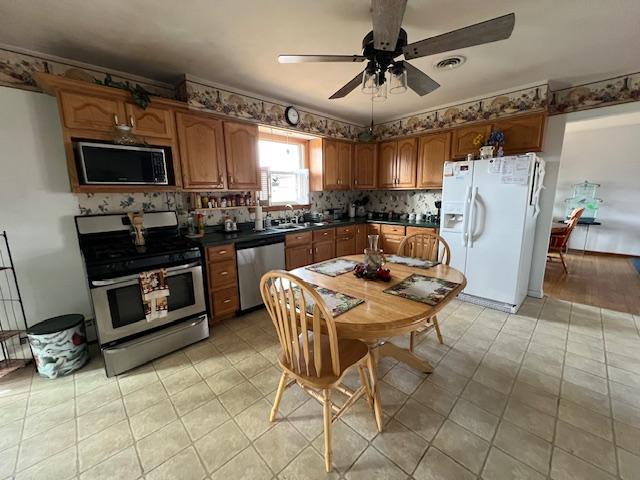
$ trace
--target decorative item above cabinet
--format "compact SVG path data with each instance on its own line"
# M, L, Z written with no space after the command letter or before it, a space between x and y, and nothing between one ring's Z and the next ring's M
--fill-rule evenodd
M343 190L347 190L351 188L351 167L353 144L347 142L323 138L311 140L309 143L310 159L309 157L310 169L310 191Z

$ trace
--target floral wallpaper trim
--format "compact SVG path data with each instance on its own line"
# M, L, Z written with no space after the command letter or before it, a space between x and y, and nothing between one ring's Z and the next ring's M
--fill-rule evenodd
M490 96L480 99L419 113L396 120L379 124L374 126L374 132L378 140L454 127L469 123L499 118L521 113L526 113L545 110L548 93L548 85L542 85Z
M128 81L134 85L139 84L154 95L169 98L175 98L175 89L170 85L135 76L126 76L119 72L114 72L98 67L89 66L81 63L33 52L29 53L0 47L0 85L27 90L40 91L33 77L35 72L42 72L90 82L102 83L107 75L111 75L113 81Z
M551 92L548 109L551 115L578 111L640 100L640 72L559 90Z
M209 85L195 80L187 74L185 79L178 87L178 98L186 102L192 107L209 112L256 122L268 125L301 131L307 133L347 140L355 140L364 127L300 109L300 122L295 128L285 121L284 114L287 105L230 91L213 85Z

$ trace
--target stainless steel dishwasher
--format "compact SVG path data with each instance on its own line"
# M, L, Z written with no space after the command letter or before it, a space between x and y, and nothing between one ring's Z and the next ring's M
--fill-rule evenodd
M244 311L263 304L259 288L261 278L263 274L271 270L285 269L285 240L284 235L275 235L268 238L237 243L236 247L238 278L240 297L240 309Z

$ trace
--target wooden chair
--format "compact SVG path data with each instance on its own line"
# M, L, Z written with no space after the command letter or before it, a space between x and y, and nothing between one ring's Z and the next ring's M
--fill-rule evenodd
M398 250L398 255L400 255L432 261L438 261L443 264L449 265L451 255L450 248L444 238L435 233L419 233L405 237L401 243ZM435 329L439 343L443 344L443 340L438 321L437 316L435 315L426 320L427 328L431 323ZM410 333L410 339L409 350L414 351L416 334L424 330L424 327Z
M550 260L553 258L551 254L558 254L565 273L568 273L568 269L565 260L564 255L568 248L568 244L570 236L584 211L584 208L576 208L571 213L566 227L562 229L555 229L551 232L547 258Z
M303 389L323 405L325 452L325 468L328 473L332 468L331 425L364 394L369 404L373 408L379 432L382 425L382 413L376 381L374 359L367 345L359 340L338 338L333 317L319 294L303 280L285 271L276 270L267 273L261 278L260 289L264 303L276 329L282 350L278 358L282 373L270 417L271 423L275 420L284 390L295 383L299 384ZM358 369L362 386L354 391L340 383L342 378L352 366ZM332 401L331 394L334 389L348 397L340 407ZM311 313L306 309L313 304Z

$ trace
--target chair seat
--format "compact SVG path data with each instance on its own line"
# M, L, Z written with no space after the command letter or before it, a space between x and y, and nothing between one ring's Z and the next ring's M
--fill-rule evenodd
M360 340L350 339L338 339L338 357L340 360L340 371L338 375L334 375L332 366L329 337L325 335L321 335L320 341L322 362L319 376L317 372L314 359L315 358L313 347L317 342L309 342L310 358L308 376L304 360L300 360L300 369L294 369L288 362L285 357L284 352L279 352L279 361L282 367L291 375L305 383L305 381L316 386L328 387L338 383L345 371L365 358L368 353L368 348L366 344ZM302 334L298 340L300 351L301 353L303 350Z

